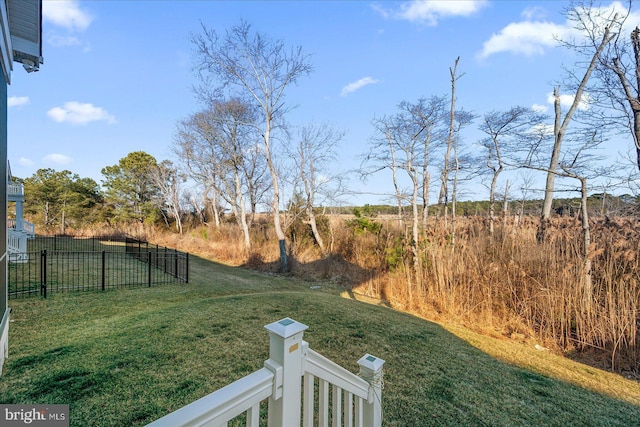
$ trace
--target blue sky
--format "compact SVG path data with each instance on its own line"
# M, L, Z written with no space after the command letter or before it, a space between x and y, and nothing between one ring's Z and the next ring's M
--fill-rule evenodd
M549 108L549 93L562 75L561 65L572 66L573 58L555 43L553 36L569 30L561 11L569 3L557 1L377 1L53 1L43 0L43 63L39 72L27 74L16 62L9 91L9 156L14 176L29 177L40 168L68 169L82 176L102 180L101 169L134 151L143 150L160 160L169 158L176 122L199 109L191 88L195 82L190 35L200 31L200 23L221 32L245 19L257 30L290 46L300 45L311 56L314 72L288 91L287 102L297 107L288 115L288 123L327 122L347 133L339 149L340 169L357 168L373 131L371 119L396 112L397 103L450 92L449 69L458 55L463 76L458 83L458 105L477 114L518 105ZM391 182L382 175L364 184L355 178L351 185L357 192L390 193ZM383 196L361 195L356 200L373 203L383 200ZM471 189L471 198L487 198L484 188ZM625 150L630 142L622 140L615 149ZM469 130L467 143L473 144L474 132Z

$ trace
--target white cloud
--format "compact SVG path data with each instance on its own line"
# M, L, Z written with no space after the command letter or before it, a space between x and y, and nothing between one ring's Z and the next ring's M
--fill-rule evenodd
M562 23L555 23L545 20L545 11L540 6L525 8L521 14L524 20L519 22L512 22L484 42L482 50L478 54L479 59L484 59L496 53L507 52L527 56L542 55L549 49L559 45L558 40L578 40L586 34L575 28L575 22L567 20ZM606 24L617 13L619 17L627 15L627 9L621 2L615 0L610 5L591 9L591 21L593 25L589 30L597 38L601 37ZM615 28L611 31L629 34L633 28L640 24L640 12L632 12L626 19L622 30Z
M56 153L53 153L46 155L43 159L45 162L60 165L65 165L71 163L73 159L70 157L62 154Z
M373 5L372 8L386 18L392 17L394 18L423 23L427 25L436 26L439 20L447 17L458 16L468 16L477 12L488 3L487 0L460 0L454 1L432 0L414 0L400 4L399 10L394 10L386 9L378 5Z
M497 34L493 34L490 39L485 42L479 56L482 59L486 58L493 54L503 52L509 52L527 56L542 55L547 48L554 47L558 45L557 39L565 36L571 31L570 27L549 22L535 21L537 22L523 21L522 22L512 23L508 25Z
M22 157L18 159L18 164L22 166L26 166L28 167L33 166L34 162L30 159L28 158Z
M81 9L77 0L50 0L43 1L42 10L43 19L57 26L65 28L70 31L83 31L87 29L94 18L86 11Z
M569 108L573 103L576 95L564 94L560 94L560 103L561 107L565 108ZM589 105L590 97L588 93L583 93L580 101L578 105L578 110L587 110L591 107ZM553 106L555 100L554 95L551 91L547 95L547 102Z
M537 104L533 104L531 107L531 108L534 112L543 114L547 112L548 112L549 109L548 106Z
M343 87L340 96L345 96L362 88L363 87L371 84L375 84L379 82L379 80L374 79L371 77L364 77L355 82L350 83Z
M29 104L29 97L24 96L20 97L12 96L7 99L8 105L8 107L12 107L23 106Z
M56 34L50 34L47 39L48 43L55 47L74 46L81 45L80 41L77 37L73 36L63 36Z
M86 124L95 121L105 121L110 124L116 123L115 117L102 108L89 103L82 103L74 101L64 103L64 107L54 107L47 112L47 115L55 121L60 123L65 122L73 124Z
M550 137L554 135L554 126L550 124L541 123L531 127L528 131L530 134L539 136L540 137Z

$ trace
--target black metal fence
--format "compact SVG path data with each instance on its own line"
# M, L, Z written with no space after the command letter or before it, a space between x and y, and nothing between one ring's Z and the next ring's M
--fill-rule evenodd
M187 253L137 240L115 237L74 238L66 236L38 237L29 241L27 256L10 255L9 260L8 273L9 297L37 295L46 296L48 292L82 291L145 286L173 283L188 283L189 257Z

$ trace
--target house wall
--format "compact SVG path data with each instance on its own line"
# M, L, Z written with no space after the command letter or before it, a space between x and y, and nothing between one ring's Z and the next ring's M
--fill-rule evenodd
M8 294L7 275L7 197L7 83L4 73L0 71L0 177L0 374L2 370L2 365L6 356L9 321Z
M0 258L2 258L0 265L0 287L5 291L0 293L0 313L3 313L7 307L7 261L6 257L7 245L7 230L6 226L7 220L7 133L7 84L3 73L0 72L0 168L4 171L0 175L0 200L2 200L2 209L0 209Z

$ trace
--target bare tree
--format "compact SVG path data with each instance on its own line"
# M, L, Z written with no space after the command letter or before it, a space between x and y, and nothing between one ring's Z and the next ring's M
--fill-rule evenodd
M215 166L216 161L215 139L211 133L209 127L203 117L204 113L200 112L192 115L186 119L181 120L177 125L177 130L173 140L172 151L180 160L182 166L188 175L192 179L202 187L202 200L205 210L210 210L213 216L216 227L220 227L220 213L219 208L220 188L219 179Z
M305 199L305 212L314 237L323 254L327 254L327 249L317 226L314 210L317 206L318 197L324 195L329 196L333 187L332 184L336 183L331 175L330 164L336 162L336 148L344 136L344 132L336 130L326 124L317 125L311 124L301 127L295 146L296 152L291 154L296 166L296 170L298 174L298 183L302 188Z
M455 107L456 103L456 82L465 74L459 75L457 69L460 58L458 56L454 62L454 66L449 68L451 87L451 92L449 116L449 128L447 141L443 164L441 172L441 186L437 204L444 208L445 222L447 217L447 205L449 201L449 197L448 182L450 178L451 169L450 162L451 153L456 137L455 133L456 113Z
M446 98L441 96L433 96L428 99L422 98L415 103L403 102L399 105L400 110L405 112L405 119L412 130L414 137L421 141L422 147L420 147L422 154L421 164L422 192L422 225L423 231L427 224L429 205L430 181L429 161L433 143L441 142L444 138L444 133L441 125L445 115L445 110ZM419 159L415 159L417 164Z
M373 167L368 173L373 173L386 169L391 169L398 205L398 214L401 215L403 203L409 202L411 207L410 220L410 230L407 235L413 260L413 270L407 272L409 278L408 289L409 300L412 299L414 283L419 284L421 271L420 264L419 247L421 222L424 228L427 219L429 184L429 152L433 141L442 139L441 125L444 114L445 99L441 97L433 97L429 99L422 98L415 103L404 101L398 105L398 113L373 121L377 134L372 140L370 151L365 160ZM408 179L409 186L406 190L400 187L400 178ZM420 211L420 203L422 207L422 215ZM402 177L398 176L401 171Z
M551 213L556 173L558 167L562 144L569 125L578 107L583 100L583 95L593 71L600 60L600 56L605 48L613 39L615 35L611 33L610 28L606 27L594 52L582 78L581 78L574 95L572 103L564 117L562 115L560 97L560 89L557 85L553 90L554 104L554 141L549 165L547 175L544 200L541 215L541 221L537 235L538 241L543 241L546 237L546 231Z
M268 176L268 169L266 166L264 158L261 153L260 146L255 144L250 147L246 148L243 153L245 161L241 165L246 182L250 211L249 226L253 223L257 209L257 205L262 202L271 188Z
M554 184L563 141L569 125L577 109L584 100L583 96L592 74L602 59L602 55L606 48L616 35L610 24L591 26L581 17L582 6L575 5L567 11L569 19L573 21L578 31L585 31L590 34L593 44L588 52L589 59L582 77L578 79L574 97L570 107L563 117L560 100L560 87L556 86L553 90L554 120L554 127L553 134L554 138L548 170L539 228L537 235L538 241L544 241L546 237L546 231L551 215L551 208L553 201ZM579 42L564 41L564 45L579 46ZM614 14L607 22L617 22L617 14ZM583 48L579 49L584 52Z
M219 195L226 201L243 232L246 250L250 250L251 245L246 205L246 199L254 200L252 193L260 185L253 180L262 174L257 168L258 164L255 148L260 137L255 131L256 112L252 105L237 98L226 101L213 101L209 107L191 116L189 120L183 121L180 137L176 139L174 150L180 157L194 178L206 183L214 182Z
M600 53L594 74L598 82L590 88L592 94L593 102L609 108L608 115L612 122L632 137L634 143L636 168L640 169L640 27L632 27L638 23L629 21L633 0L627 0L625 9L621 3L615 2L605 7L590 1L573 3L566 13L569 19L573 22L580 35L580 39L565 42L566 46L583 56L593 55L598 50L602 35L608 31L613 39Z
M493 111L486 113L480 126L480 130L486 134L487 138L481 142L486 151L486 165L491 173L491 181L489 189L489 227L490 237L494 237L495 203L497 182L499 177L506 165L503 156L503 150L513 151L517 143L528 137L528 133L532 127L540 125L544 117L525 107L516 106L506 111ZM505 189L505 200L507 193Z
M151 180L160 191L159 206L164 216L164 210L167 209L175 221L176 228L181 236L183 232L182 219L182 212L180 204L181 190L181 184L184 180L184 178L170 160L164 160L155 167L151 169L150 174Z
M224 193L235 217L243 232L246 251L250 250L251 246L249 227L247 222L246 201L248 178L242 173L252 169L244 166L247 162L246 153L251 153L252 148L255 144L256 136L251 125L255 119L255 112L250 105L239 100L235 99L224 102L214 103L209 119L212 123L219 153L215 164L219 175L226 190Z
M381 118L373 119L372 123L377 133L370 141L371 146L369 152L365 157L363 163L373 167L372 169L366 170L362 170L363 177L388 169L391 171L397 207L397 215L399 224L402 225L403 221L403 202L406 197L400 187L398 177L398 163L396 159L396 152L395 141L397 137L398 129L397 117L393 116L385 116Z
M273 134L287 110L284 96L287 89L312 71L308 56L298 47L288 51L283 41L271 39L259 33L252 31L250 25L243 21L226 32L222 39L213 29L207 29L203 24L201 33L192 37L196 52L196 65L202 84L198 93L205 98L216 97L225 92L242 98L249 97L255 102L261 112L262 118L261 132L263 145L263 153L271 176L273 197L271 205L276 233L279 240L280 254L280 269L285 272L288 268L285 235L281 224L279 211L280 201L280 191L278 173L273 157ZM216 84L212 86L212 79Z

